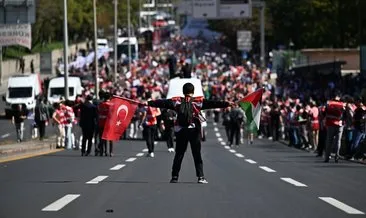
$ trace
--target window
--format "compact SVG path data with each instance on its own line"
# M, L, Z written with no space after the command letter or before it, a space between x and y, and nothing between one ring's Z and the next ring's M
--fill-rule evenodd
M58 96L64 96L64 87L57 87L55 88L51 88L50 91L51 92L50 95L51 97ZM74 87L69 87L69 95L72 96L74 95Z
M9 98L27 98L32 97L32 87L9 87Z

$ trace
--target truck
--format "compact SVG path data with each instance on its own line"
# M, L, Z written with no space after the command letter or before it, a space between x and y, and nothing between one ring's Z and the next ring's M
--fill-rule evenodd
M24 106L28 111L34 109L36 105L36 101L38 96L42 93L42 89L41 80L39 74L32 74L28 75L21 75L11 76L8 80L8 84L6 93L3 97L3 101L5 102L5 115L8 119L12 116L15 106L20 104Z
M57 103L59 102L61 97L65 97L64 93L65 89L65 82L64 77L58 77L51 79L48 86L47 97L48 100L50 104ZM81 79L78 77L68 77L69 96L68 100L73 101L75 101L77 95L81 95L83 91L83 88L81 83Z

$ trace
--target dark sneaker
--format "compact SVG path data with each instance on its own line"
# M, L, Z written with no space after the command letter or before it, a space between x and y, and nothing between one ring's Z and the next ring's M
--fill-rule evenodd
M170 183L177 183L178 181L178 177L175 176L171 178L173 179L170 180Z
M199 177L198 179L198 183L202 184L206 184L209 182L203 177Z

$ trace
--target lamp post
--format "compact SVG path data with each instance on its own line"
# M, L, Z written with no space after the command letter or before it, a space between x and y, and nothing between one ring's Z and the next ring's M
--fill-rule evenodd
M117 52L118 34L118 28L117 24L118 12L118 0L114 0L114 82L117 82L117 73L118 75L117 68Z
M95 73L95 95L97 99L99 98L98 94L99 90L98 76L99 76L98 64L97 49L97 23L96 6L96 1L98 0L93 0L93 5L94 23L94 55Z
M131 37L131 27L130 10L130 0L127 0L127 14L128 18L127 16L128 24L128 70L131 71L131 57L132 59L131 54L131 41L130 43Z
M67 14L67 0L64 0L64 21L63 26L64 24L64 84L65 84L64 88L65 100L68 100L69 98L68 78L68 33Z

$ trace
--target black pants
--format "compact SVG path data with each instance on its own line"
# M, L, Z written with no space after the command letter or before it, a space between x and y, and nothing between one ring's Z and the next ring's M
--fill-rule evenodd
M237 124L231 124L230 127L230 135L229 142L231 146L234 142L234 136L235 138L235 144L238 145L240 144L240 126Z
M317 150L319 156L322 156L323 154L324 149L325 151L326 137L327 134L325 129L321 130L319 130L319 138Z
M279 123L273 123L272 126L272 133L273 139L274 141L278 141L279 139L279 133L280 135L279 131L280 127Z
M154 152L154 146L156 130L156 125L151 125L153 126L145 126L143 132L144 130L144 139L145 139L148 150L149 154L150 153Z
M173 148L174 146L174 128L166 128L165 131L165 138L167 143L167 147L169 148Z
M198 177L202 177L204 176L203 169L203 163L201 155L201 150L200 129L198 128L184 128L174 134L176 134L176 151L173 163L172 171L172 175L173 177L177 177L179 176L179 172L181 168L181 164L188 146L188 142L190 143L193 157L196 171L196 176Z
M47 122L43 121L38 121L37 124L37 126L39 130L39 134L40 140L44 140L43 139L45 135L45 130L46 126L45 123Z
M94 134L94 128L82 128L82 136L83 134L82 143L82 153L83 155L86 151L87 154L90 154L92 146L92 141ZM87 140L88 142L87 150L85 150L86 148L86 144Z
M99 128L99 133L100 131L99 138L99 153L101 157L103 154L103 153L107 154L107 145L108 141L103 139L102 138L103 133L104 129L103 128ZM112 154L113 152L113 141L109 141L109 153Z

